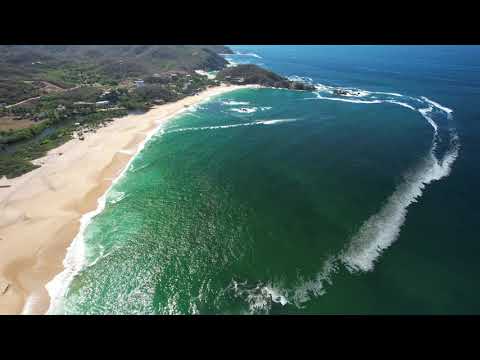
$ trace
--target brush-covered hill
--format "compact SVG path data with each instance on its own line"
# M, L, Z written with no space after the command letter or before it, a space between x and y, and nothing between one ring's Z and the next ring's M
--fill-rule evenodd
M170 70L221 70L228 62L218 53L232 53L229 48L219 45L0 45L0 79L16 79L29 80L33 77L37 79L55 70L64 67L72 68L72 64L81 65L104 76L120 79L143 76Z
M146 77L170 71L219 70L227 66L227 61L218 53L232 53L229 48L219 45L0 45L0 105L10 104L43 94L48 85L50 89L67 88L72 88L79 85L91 85L95 84L110 85L116 85L122 81Z
M220 45L0 45L0 62L15 65L30 65L34 62L41 62L86 61L99 64L114 61L134 61L142 64L147 68L163 68L189 70L200 68L206 70L219 70L227 63L218 53L232 53L228 47Z

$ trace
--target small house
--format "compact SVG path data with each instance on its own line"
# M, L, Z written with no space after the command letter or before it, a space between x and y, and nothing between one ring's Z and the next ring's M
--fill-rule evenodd
M103 101L99 101L95 103L96 106L103 107L107 106L109 103L109 101L105 100Z
M144 80L135 80L134 82L137 88L144 86Z

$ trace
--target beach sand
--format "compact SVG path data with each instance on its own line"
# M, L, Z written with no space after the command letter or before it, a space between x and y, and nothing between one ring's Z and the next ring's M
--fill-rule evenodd
M149 132L165 123L170 118L183 110L212 96L246 86L223 85L210 88L194 96L188 97L176 102L158 106L141 115L130 115L116 119L107 126L99 129L94 133L87 133L83 141L74 139L51 151L45 157L35 160L41 167L14 179L0 179L0 280L2 295L0 292L0 314L44 314L48 308L50 299L45 285L63 270L63 261L68 247L79 230L81 216L97 207L97 199L108 189L112 182L121 172Z

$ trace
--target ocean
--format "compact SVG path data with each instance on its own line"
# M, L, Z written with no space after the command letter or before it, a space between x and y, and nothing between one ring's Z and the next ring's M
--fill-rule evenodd
M103 207L83 218L81 232L68 252L65 271L48 287L53 299L49 313L76 314L480 314L478 218L480 171L479 152L480 46L230 46L236 54L224 56L233 64L255 63L290 78L314 84L317 90L312 92L277 89L243 89L217 96L182 113L153 135L106 194ZM349 88L352 96L337 95L337 88Z

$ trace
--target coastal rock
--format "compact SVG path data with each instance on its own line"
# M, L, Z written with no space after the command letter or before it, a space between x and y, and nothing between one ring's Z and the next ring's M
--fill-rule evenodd
M333 92L333 94L343 96L360 96L360 92L358 91L354 91L346 89L334 89Z
M290 89L308 91L314 91L315 89L315 87L313 85L301 82L295 81L291 82L290 83Z

